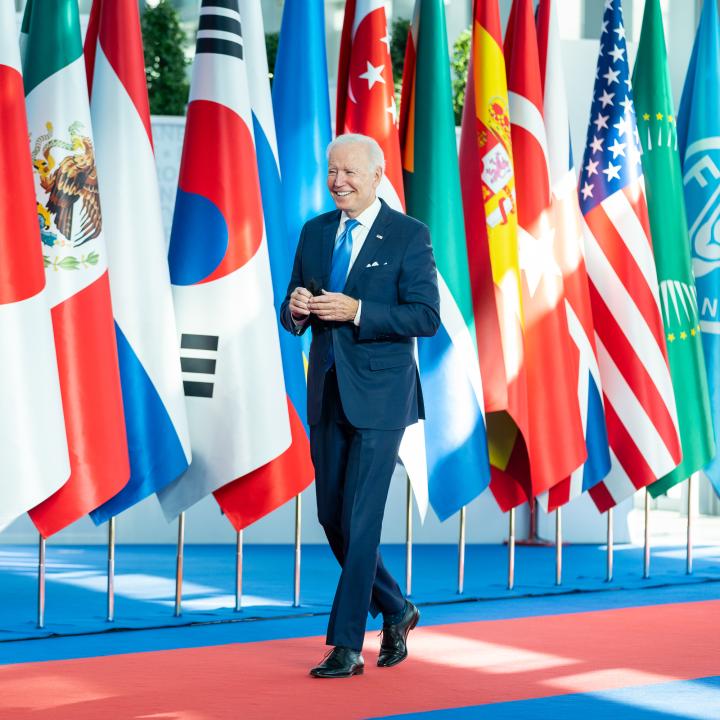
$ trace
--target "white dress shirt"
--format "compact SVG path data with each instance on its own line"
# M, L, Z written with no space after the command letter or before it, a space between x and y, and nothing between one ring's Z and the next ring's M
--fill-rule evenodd
M376 197L372 204L362 212L355 218L359 224L353 228L352 235L352 247L350 260L346 277L348 276L364 244L368 234L379 213L381 208L381 201ZM347 214L343 211L341 215L339 224L335 239L337 239L345 229L345 224L349 218ZM358 300L358 310L352 322L359 327L362 305L361 300ZM303 327L308 320L304 319L299 321L293 318L296 327Z
M350 261L348 269L349 274L364 244L368 234L380 211L381 207L380 200L376 197L372 204L362 212L355 218L359 224L353 229L352 236L352 248ZM348 217L344 211L341 214L339 226L336 235L336 240L344 230ZM359 326L361 313L362 304L361 300L358 300L358 309L353 321L356 326Z

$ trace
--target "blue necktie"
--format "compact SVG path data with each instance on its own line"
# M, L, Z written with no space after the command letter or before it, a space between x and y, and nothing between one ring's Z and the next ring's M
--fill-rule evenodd
M355 219L348 219L345 224L343 231L336 239L333 252L330 276L327 289L332 292L341 292L344 288L349 269L352 250L352 231L360 222ZM330 368L334 365L334 350L331 338L331 343L328 349L325 365L326 370Z
M344 230L336 239L333 252L330 276L327 289L332 292L341 292L344 288L349 269L352 250L352 231L360 222L355 219L348 219L345 224Z

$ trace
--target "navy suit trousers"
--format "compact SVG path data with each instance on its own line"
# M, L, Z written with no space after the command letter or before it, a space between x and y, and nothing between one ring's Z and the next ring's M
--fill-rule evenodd
M400 612L404 606L404 597L397 583L384 566L379 551L383 515L391 479L404 430L384 430L356 428L349 423L342 408L335 371L332 367L325 376L321 419L310 428L311 453L315 468L318 515L332 550L342 568L332 607L327 634L327 644L361 650L363 642L368 611L375 617L380 611L385 615Z

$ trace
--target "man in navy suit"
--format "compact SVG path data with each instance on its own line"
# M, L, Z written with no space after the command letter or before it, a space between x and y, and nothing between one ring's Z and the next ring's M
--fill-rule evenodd
M393 666L407 657L406 637L420 617L417 608L406 599L380 558L379 547L385 503L404 428L425 416L414 350L416 337L434 335L440 324L437 274L427 226L390 208L375 195L385 167L381 147L371 138L360 135L342 135L328 147L328 187L338 209L308 221L301 232L288 291L280 312L284 328L298 335L312 328L308 376L308 416L312 457L315 469L318 515L332 549L342 568L328 625L327 644L334 647L310 674L316 677L345 677L363 673L362 647L368 611L383 614L383 635L378 666Z

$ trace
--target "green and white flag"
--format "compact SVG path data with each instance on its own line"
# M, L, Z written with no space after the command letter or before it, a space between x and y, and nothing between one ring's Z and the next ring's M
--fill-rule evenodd
M642 164L646 185L652 239L661 294L661 305L672 380L675 392L682 450L681 464L647 489L655 498L706 465L716 453L698 314L697 297L691 262L690 243L685 211L682 174L677 146L677 130L669 76L661 10L659 0L647 0L636 62L632 78L638 130L643 149Z

